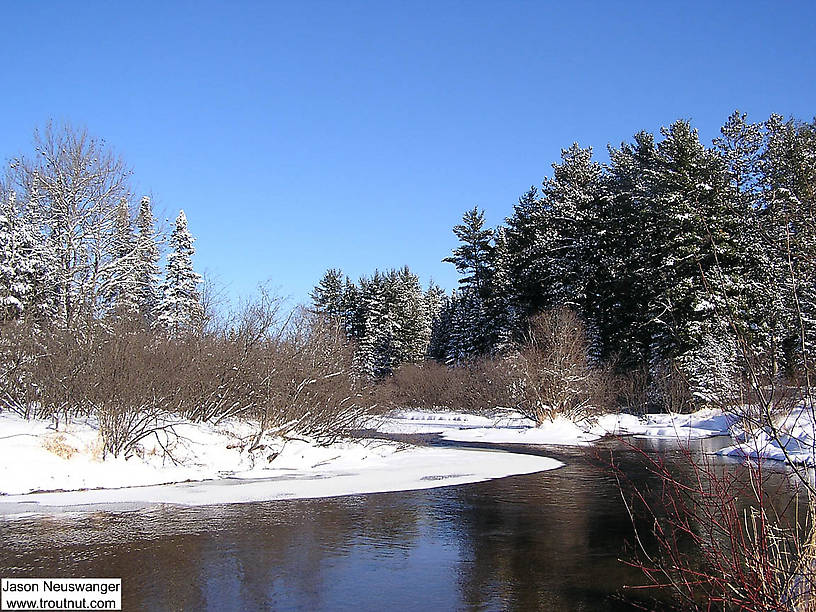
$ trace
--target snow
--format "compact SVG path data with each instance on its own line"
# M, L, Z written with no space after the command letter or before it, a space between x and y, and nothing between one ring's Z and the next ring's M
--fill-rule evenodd
M537 427L494 427L472 428L445 431L440 435L445 439L466 442L483 442L509 444L553 445L581 445L597 440L600 435L586 431L580 426L574 422L565 418L559 417L552 421L548 421Z
M715 409L706 409L690 414L654 414L641 417L629 414L606 414L596 417L575 421L560 417L537 426L533 421L511 411L499 411L492 417L444 411L438 412L396 411L383 420L377 427L378 431L385 433L418 434L439 434L443 439L466 442L480 442L502 444L562 445L585 445L608 435L634 435L638 437L690 440L729 434L729 428L735 419Z
M22 507L93 505L118 503L139 504L166 503L198 505L329 496L430 488L467 483L558 468L562 463L545 457L469 449L425 448L384 440L344 441L325 447L306 439L263 438L263 447L251 453L246 449L253 430L249 424L235 421L217 426L184 422L174 423L175 435L151 436L140 445L138 453L128 458L101 458L99 434L92 421L76 421L60 426L58 432L49 421L27 420L4 412L0 416L0 512ZM169 449L175 462L163 453L162 446Z
M721 409L703 409L694 413L688 414L654 414L646 415L642 431L634 432L638 437L657 438L663 438L698 439L722 435L729 435L730 429L738 419L735 415L725 414Z
M532 421L523 417L517 413L502 412L493 417L450 411L435 411L401 410L393 413L379 422L377 426L377 432L393 434L420 434L441 433L451 429L514 427L529 427L533 425Z
M777 434L773 435L768 427L760 428L745 428L735 427L733 431L736 444L720 450L718 454L744 459L765 459L816 467L816 421L812 410L799 406L783 416L777 418L774 424Z

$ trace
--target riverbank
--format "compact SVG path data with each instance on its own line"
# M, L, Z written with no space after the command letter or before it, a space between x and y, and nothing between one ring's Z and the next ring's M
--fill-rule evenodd
M0 418L0 502L57 505L116 503L176 503L193 505L304 498L429 488L467 483L557 468L562 464L546 457L459 449L429 448L382 440L344 440L325 447L310 439L267 435L255 443L252 425L239 421L227 421L217 425L168 420L163 429L141 440L129 457L102 458L100 433L92 420L75 420L56 427L48 420L27 420L4 412Z
M691 414L650 414L639 417L634 415L619 413L575 420L559 417L540 425L516 412L500 409L490 416L466 414L449 411L415 411L407 410L395 411L378 422L377 431L390 434L426 434L433 433L452 441L507 444L562 445L587 445L607 435L631 435L647 438L688 440L727 435L737 419L716 409L704 409Z

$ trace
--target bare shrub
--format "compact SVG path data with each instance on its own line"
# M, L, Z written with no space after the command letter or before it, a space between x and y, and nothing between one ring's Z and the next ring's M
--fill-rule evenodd
M796 487L779 475L763 469L761 464L746 465L742 470L719 469L708 460L695 458L689 449L683 450L682 469L666 463L662 456L633 447L646 468L660 480L661 486L653 492L630 480L613 463L635 530L637 545L635 556L629 564L643 571L649 582L644 588L667 590L678 599L677 609L690 610L732 609L737 610L811 610L813 591L813 503L798 505ZM649 534L637 525L651 525Z
M635 414L641 414L647 411L649 392L649 375L647 367L639 367L627 371L615 377L615 390L616 402L619 408Z
M32 371L43 348L38 341L36 329L25 321L13 320L0 324L0 410L7 410L25 418L31 418L38 407L38 393L32 377Z
M509 385L513 399L513 407L525 416L540 424L547 420L553 420L559 416L576 419L586 417L591 413L610 404L614 396L610 372L589 362L587 354L587 339L584 323L577 314L566 308L540 314L531 320L524 344L515 356L508 361Z
M46 332L19 322L5 325L0 343L3 358L0 385L0 409L13 411L24 417L52 418L57 421L79 417L95 419L103 441L103 455L130 455L143 438L162 431L172 438L175 424L182 418L206 423L236 417L258 423L255 445L267 431L282 435L306 434L324 442L351 433L362 425L370 407L363 385L352 372L352 349L343 332L333 323L301 310L280 320L280 301L267 295L242 309L230 328L173 338L119 319L92 322L72 330L59 329Z
M280 433L298 432L329 442L362 426L368 411L363 392L363 382L354 375L352 364L353 350L338 323L301 309L290 320L282 335L272 339L263 346L259 373L262 377L259 386L261 393L256 409L262 432L273 426Z
M672 361L666 361L656 364L651 370L651 383L649 391L650 406L658 412L677 413L686 413L693 412L697 407L694 400L688 378L683 371Z
M503 363L492 360L482 360L460 367L451 367L429 361L419 364L404 364L397 369L392 376L381 383L378 388L378 396L383 404L390 408L444 409L474 413L484 412L506 406L509 399Z

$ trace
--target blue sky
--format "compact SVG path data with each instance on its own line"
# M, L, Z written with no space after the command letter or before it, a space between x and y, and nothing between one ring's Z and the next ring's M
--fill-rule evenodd
M198 241L197 267L224 283L230 296L246 295L267 279L294 300L303 300L327 267L340 267L353 277L406 263L426 282L431 278L449 290L457 284L454 267L440 262L456 244L451 228L474 204L485 209L491 226L503 221L522 192L548 174L561 149L574 141L594 147L603 161L607 143L618 144L640 129L655 131L679 117L691 120L708 142L735 107L759 121L773 112L810 120L816 112L816 2L800 2L360 2L7 2L2 5L0 128L3 159L31 149L32 130L50 119L73 122L106 139L134 169L137 193L151 193L162 215L171 218L183 207Z

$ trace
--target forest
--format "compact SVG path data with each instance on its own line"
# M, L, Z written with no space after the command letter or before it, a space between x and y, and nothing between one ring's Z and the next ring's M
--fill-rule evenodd
M608 151L609 162L595 161L592 149L569 145L541 184L524 192L503 224L491 229L477 205L452 230L459 244L441 259L459 271L458 287L449 292L432 283L426 289L408 266L353 279L331 267L313 288L311 304L292 307L262 286L255 297L227 306L194 268L195 240L183 210L166 229L155 218L150 197L133 192L131 170L110 146L79 128L50 124L34 135L34 152L11 158L0 183L0 412L15 416L8 425L53 423L53 434L43 430L44 451L68 459L81 450L67 445L58 425L80 421L98 434L100 459L172 462L178 468L193 445L189 426L209 427L203 447L237 455L239 468L266 469L288 448L339 448L351 438L366 437L377 415L410 409L457 412L479 424L503 410L528 425L507 427L514 435L548 426L600 426L600 418L646 415L634 425L647 435L650 422L677 425L688 412L686 423L718 423L699 435L730 435L736 444L727 451L763 459L771 447L790 466L792 486L765 497L762 461L748 465L753 494L750 520L738 503L746 491L689 453L683 469L693 476L691 487L677 479L658 455L642 454L646 469L662 483L662 498L625 479L611 458L607 473L615 475L637 536L636 514L653 518L651 554L644 548L630 560L657 588L669 587L687 606L703 602L761 609L796 608L810 599L816 490L803 464L813 460L811 378L816 318L816 123L774 115L757 124L735 111L709 146L688 121L678 120L654 134L644 131ZM783 521L774 504L790 506L803 496L806 520ZM602 437L586 430L575 441Z
M344 433L360 424L360 415L398 405L485 410L501 405L541 419L591 408L678 411L739 402L748 384L794 386L808 374L816 317L814 193L816 189L816 124L774 115L757 124L735 111L709 146L688 121L678 120L656 134L643 131L609 151L609 163L594 161L592 149L570 145L541 184L524 192L503 225L489 229L478 206L466 211L453 231L460 244L444 259L460 272L459 286L449 293L432 283L426 290L407 266L351 280L338 269L329 269L312 292L313 305L289 312L278 297L265 291L233 309L218 308L193 266L194 240L182 210L167 234L155 221L150 198L133 194L130 168L102 141L70 126L49 126L35 134L34 154L11 157L0 188L0 289L3 365L0 405L22 415L106 414L111 424L109 451L118 455L152 428L163 411L205 420L240 415L269 426Z
M816 124L774 115L759 123L749 122L746 115L735 111L721 128L721 135L706 146L688 121L678 120L656 134L642 131L620 146L608 148L609 163L593 161L593 150L574 144L565 149L540 187L533 186L520 197L511 214L498 228L486 228L484 212L477 207L467 211L453 230L460 243L446 259L460 271L459 288L447 295L433 284L423 292L408 269L373 274L353 283L337 269L328 270L312 295L317 310L343 321L348 336L357 342L360 368L372 376L395 373L401 364L430 360L453 367L474 367L489 360L511 359L530 339L530 322L537 314L569 310L576 315L589 365L623 377L623 387L640 386L638 404L653 409L685 410L737 401L749 373L770 380L796 381L806 372L814 343L816 230L813 207L816 190Z

